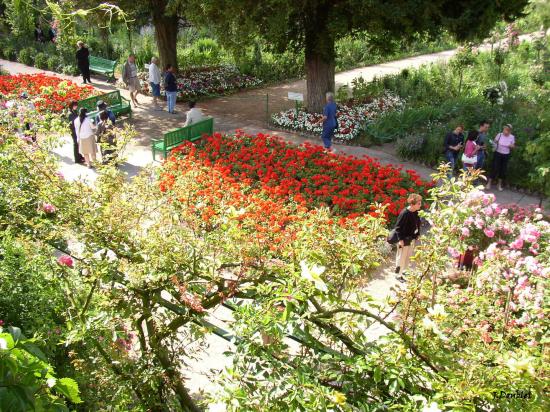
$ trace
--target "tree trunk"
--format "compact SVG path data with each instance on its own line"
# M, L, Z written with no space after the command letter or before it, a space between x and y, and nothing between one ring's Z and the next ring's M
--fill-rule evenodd
M166 9L168 0L154 0L151 2L152 10L152 18L155 29L155 36L159 53L161 68L163 68L168 64L172 64L177 70L177 44L178 22L178 17L174 15L166 15Z
M328 34L327 30L321 27L317 27L315 33L306 33L305 60L307 84L307 107L309 112L314 112L318 113L322 112L325 101L326 92L335 92L335 48L334 39Z

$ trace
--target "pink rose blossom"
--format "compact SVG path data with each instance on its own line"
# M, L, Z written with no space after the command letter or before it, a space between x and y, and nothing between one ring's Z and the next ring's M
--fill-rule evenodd
M479 229L483 229L484 225L484 221L482 219L478 218L476 218L475 221L475 226Z
M512 242L510 244L510 248L518 250L523 248L523 246L524 242L522 238L518 238Z
M461 232L463 237L468 237L470 236L470 232L468 228L467 227L463 227Z
M491 228L488 228L484 229L484 232L486 236L490 238L494 237L495 233Z
M527 343L528 346L532 347L536 347L538 344L539 343L535 340L533 339L528 342Z
M492 216L493 212L493 209L491 207L487 207L483 209L483 213L487 216Z
M491 204L495 201L495 197L494 195L489 193L490 194L484 194L483 197L483 203L486 207L487 206Z
M531 243L533 243L537 242L538 238L540 237L540 233L536 226L532 224L527 224L525 228L521 229L520 234L524 241Z
M57 259L57 263L62 266L66 266L70 268L73 268L74 266L74 262L72 258L70 256L66 255L62 255Z
M51 214L55 213L57 209L56 208L55 206L49 203L43 203L42 205L42 209L45 213L50 214Z
M448 248L448 252L453 258L457 258L461 255L460 254L455 248L449 247Z

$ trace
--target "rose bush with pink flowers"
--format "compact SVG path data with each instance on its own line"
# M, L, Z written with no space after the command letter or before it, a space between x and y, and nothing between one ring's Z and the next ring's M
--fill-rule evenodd
M546 379L548 372L547 352L549 323L548 318L548 280L550 276L550 224L539 207L521 208L515 205L506 206L497 204L494 196L472 187L470 177L464 177L454 186L440 174L436 177L441 184L431 190L433 203L426 217L431 225L430 233L424 237L422 245L417 248L415 276L411 277L408 287L399 293L401 311L398 316L404 330L410 332L421 349L431 354L435 367L447 378L435 382L434 389L447 401L446 406L459 405L464 410L476 410L483 405L499 410L543 410ZM472 271L461 271L456 267L462 254L470 248L475 257ZM531 400L494 397L494 393L518 391L530 391ZM435 307L440 308L440 315L434 316L432 312Z

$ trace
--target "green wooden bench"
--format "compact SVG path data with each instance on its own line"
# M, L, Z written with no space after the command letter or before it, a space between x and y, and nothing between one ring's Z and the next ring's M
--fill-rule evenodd
M152 141L152 148L153 160L156 160L156 153L162 153L164 158L165 160L169 152L176 147L187 141L193 142L199 139L205 134L210 135L213 133L214 123L214 118L206 118L206 119L191 125L168 132L163 135L163 139L157 139Z
M113 81L115 80L114 73L117 62L106 59L99 57L93 56L89 56L90 71L97 73L103 74L109 77L109 79Z
M78 109L85 107L88 111L88 117L93 118L98 115L97 104L98 100L103 100L111 111L117 116L123 114L128 114L131 119L131 108L129 100L120 95L120 91L115 91L100 95L87 98L78 102Z

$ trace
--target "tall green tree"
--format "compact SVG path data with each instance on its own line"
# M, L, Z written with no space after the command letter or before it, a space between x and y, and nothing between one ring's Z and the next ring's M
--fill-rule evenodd
M184 1L164 0L119 0L115 2L126 12L137 18L138 22L145 23L149 21L154 25L155 35L161 66L163 67L167 64L171 64L177 68L177 38L179 23L183 14Z
M309 111L321 111L326 91L335 91L335 42L341 37L360 31L367 31L373 49L386 49L391 40L407 41L420 33L434 37L446 30L460 40L484 37L499 19L510 20L520 16L528 0L362 0L188 0L179 0L189 4L185 12L195 22L212 26L225 46L240 50L256 36L262 37L278 52L293 49L304 52L307 77L307 100Z

